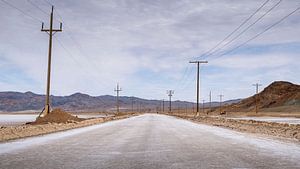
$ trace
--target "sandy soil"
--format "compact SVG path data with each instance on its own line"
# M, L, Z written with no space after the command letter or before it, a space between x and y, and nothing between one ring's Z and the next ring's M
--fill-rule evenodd
M261 121L242 119L233 119L219 116L200 116L196 117L188 116L180 114L173 114L173 116L175 116L193 121L211 125L224 127L244 132L257 133L267 135L293 139L299 141L300 141L300 124L295 124L281 123L273 122Z
M106 117L89 119L83 120L85 119L77 118L81 120L77 120L72 118L71 120L67 119L59 119L61 120L54 122L56 121L50 118L49 118L51 122L46 122L45 120L41 120L35 123L17 126L6 126L8 127L2 126L0 129L0 142L17 139L27 137L40 135L61 131L83 127L114 120L122 119L130 117L136 115L134 114L125 114L127 115L123 115L111 117Z

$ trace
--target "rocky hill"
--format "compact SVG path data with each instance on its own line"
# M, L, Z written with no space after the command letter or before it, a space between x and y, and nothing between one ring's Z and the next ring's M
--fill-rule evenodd
M288 107L300 108L300 85L294 84L289 82L281 81L277 81L272 83L261 92L258 94L242 100L239 102L235 104L228 106L227 109L229 111L254 111L256 103L255 100L257 96L258 103L258 107L261 109L271 109L275 110L275 108L282 107L290 108Z

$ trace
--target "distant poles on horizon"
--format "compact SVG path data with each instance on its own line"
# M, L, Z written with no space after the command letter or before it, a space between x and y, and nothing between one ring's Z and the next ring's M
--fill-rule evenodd
M117 87L113 90L117 93L116 99L116 103L117 113L119 113L119 92L123 90L119 87L119 83L117 83Z
M167 94L169 97L169 113L173 112L172 111L171 97L173 96L174 92L174 90L167 90Z

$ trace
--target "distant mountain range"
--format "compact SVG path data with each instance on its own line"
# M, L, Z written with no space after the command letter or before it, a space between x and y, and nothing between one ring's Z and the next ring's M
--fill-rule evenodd
M116 97L108 95L98 96L90 96L86 94L76 93L69 96L50 96L51 104L52 108L61 108L68 111L115 111L116 103ZM18 92L0 92L0 111L5 112L25 111L28 110L40 111L43 109L45 102L45 96L29 92L22 93ZM163 105L162 100L150 100L134 97L121 96L119 99L120 103L120 109L124 111L130 111L133 106L134 111L143 110L152 111L156 111L162 109ZM172 108L177 109L190 108L195 107L195 103L183 101L172 101ZM223 104L229 104L238 102L240 99L223 102ZM168 101L164 101L164 109L167 110L169 105ZM217 106L220 104L217 102L212 102L212 106ZM205 103L204 106L207 107L210 103Z

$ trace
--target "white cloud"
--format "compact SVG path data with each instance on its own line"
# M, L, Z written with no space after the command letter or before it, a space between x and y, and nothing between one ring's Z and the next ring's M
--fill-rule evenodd
M270 53L268 54L259 54L245 55L243 54L239 55L235 55L227 57L225 56L211 61L209 65L227 68L248 69L270 68L273 68L280 67L293 64L297 58L295 55L286 54L274 53Z
M84 1L77 0L67 1L51 0L57 10L54 15L58 18L57 11L64 21L64 31L55 35L64 45L70 53L64 51L58 42L54 40L52 86L53 94L64 95L79 91L94 95L107 94L113 94L114 85L118 82L127 89L129 93L143 97L158 98L165 96L165 90L171 88L179 88L183 91L177 91L179 99L194 100L194 87L193 78L187 78L182 82L181 77L191 57L198 56L221 40L236 27L263 3L258 0L245 2L224 0L220 1L176 0L178 1L158 0L149 1L125 0L120 1L108 0L98 1L94 0ZM24 90L24 87L35 92L44 92L46 76L48 39L47 34L40 32L41 24L23 15L0 1L0 19L3 24L0 25L0 57L5 59L14 67L20 69L20 76L25 76L29 79L33 79L31 83L23 84L14 84L10 82L0 83L1 90ZM217 84L215 88L222 88L226 82L221 82L217 79L225 79L231 76L237 79L245 79L241 84L260 78L275 68L284 72L289 72L290 77L299 76L296 72L285 66L297 61L297 53L292 51L288 53L275 53L269 52L258 55L241 53L237 55L224 57L219 60L213 60L204 68L211 77L204 78L204 86L206 80L211 84ZM252 42L252 46L274 44L299 43L300 24L297 18L300 13L296 14L263 36ZM277 8L266 18L243 36L236 43L241 42L254 35L264 28L286 14L299 4L295 1L283 1L281 5ZM25 1L13 0L9 2L47 23L48 17ZM267 73L259 72L259 77L251 78L246 75L251 70L265 68ZM210 73L212 65L221 71L225 68L234 72L229 75L222 72ZM31 0L48 12L51 8L43 1ZM275 80L282 75L278 70L277 75L272 76ZM271 1L268 8L276 2ZM236 69L244 70L238 73ZM141 75L144 70L147 74Z

